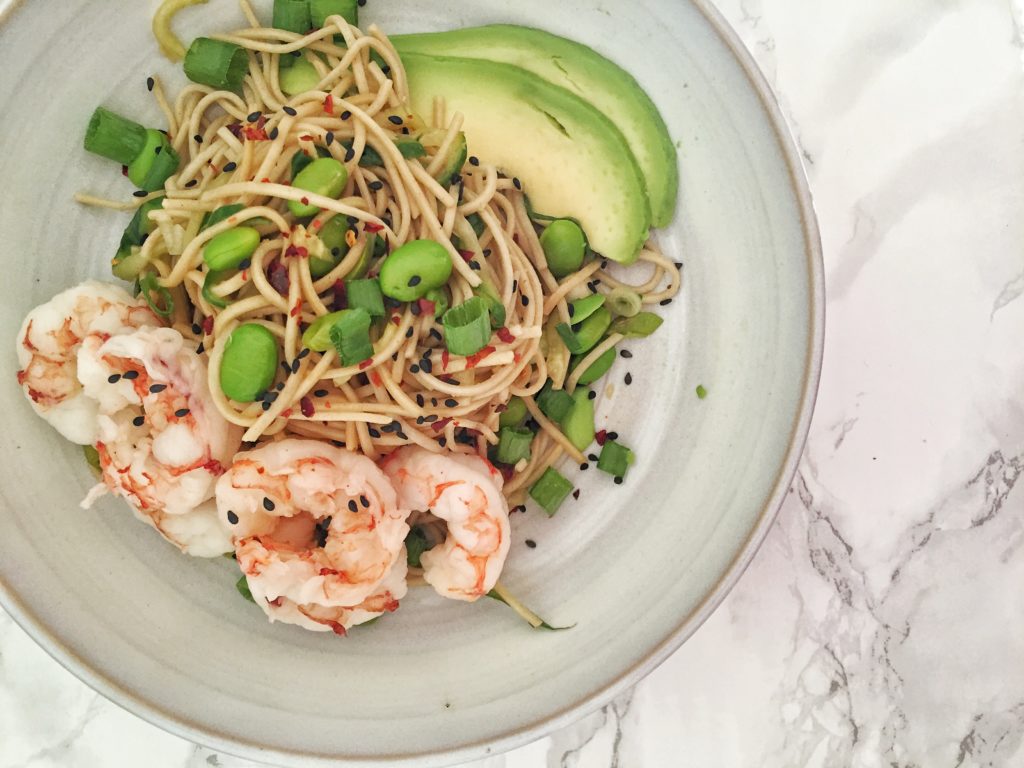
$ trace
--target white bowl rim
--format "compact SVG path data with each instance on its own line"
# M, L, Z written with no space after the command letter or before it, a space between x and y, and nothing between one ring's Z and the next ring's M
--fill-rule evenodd
M720 605L748 567L774 523L802 456L818 391L824 349L825 293L822 247L812 196L797 147L774 93L749 51L711 0L690 0L736 59L761 102L785 160L802 224L810 290L809 328L799 412L791 430L785 457L755 526L716 585L646 657L621 673L617 678L571 706L496 738L465 744L453 750L437 751L395 760L395 755L353 760L269 748L212 731L201 724L171 714L89 667L0 581L0 604L20 627L62 667L108 699L151 724L184 739L249 759L257 752L261 761L302 759L322 766L393 765L443 766L479 759L518 748L568 725L599 709L625 690L640 682L691 637ZM0 25L7 21L24 0L14 0L0 12Z

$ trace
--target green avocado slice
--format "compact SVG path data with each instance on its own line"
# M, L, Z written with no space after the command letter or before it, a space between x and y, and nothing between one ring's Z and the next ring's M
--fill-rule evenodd
M575 218L583 228L594 251L619 263L633 263L649 233L650 212L642 175L620 131L587 101L518 67L483 60L404 54L402 58L407 72L413 112L431 114L435 97L444 97L448 114L462 113L470 153L520 179L534 209L552 216Z
M395 36L391 38L400 54L415 53L487 60L518 66L587 100L614 123L625 137L645 178L654 226L661 227L669 224L674 215L679 181L676 149L658 109L634 78L619 66L586 46L534 28L511 25L489 25L446 32Z

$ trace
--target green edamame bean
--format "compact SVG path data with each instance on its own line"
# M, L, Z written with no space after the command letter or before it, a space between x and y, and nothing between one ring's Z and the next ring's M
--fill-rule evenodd
M405 244L394 251L382 264L380 271L381 290L387 296L400 301L411 301L424 297L427 292L445 285L450 277L452 269L451 257L443 246L432 240L417 240Z
M240 226L225 231L215 236L205 246L203 252L203 259L211 270L218 270L235 269L244 261L252 256L260 241L260 235L258 231L250 227Z
M558 278L564 277L580 269L584 260L586 241L581 228L573 221L566 219L559 219L552 222L541 235L540 240L550 271Z
M527 408L525 403L520 397L512 397L507 404L506 410L501 413L499 417L499 427L516 427L527 417Z
M279 68L279 83L282 90L287 96L295 96L315 88L321 78L313 64L303 58L291 60L291 65L286 68ZM282 57L283 62L286 57Z
M311 257L309 261L310 272L314 280L322 277L336 267L349 251L349 247L345 237L349 227L346 217L341 215L336 215L327 221L316 233L328 251L323 257Z
M233 331L226 342L220 370L220 386L228 398L241 403L252 402L270 386L274 378L278 362L278 343L272 332L260 324L251 323L240 326Z
M348 180L348 172L344 165L332 157L316 159L310 163L295 176L292 183L294 188L331 198L337 198L343 190ZM296 217L314 216L319 210L317 206L297 200L288 200L288 207Z

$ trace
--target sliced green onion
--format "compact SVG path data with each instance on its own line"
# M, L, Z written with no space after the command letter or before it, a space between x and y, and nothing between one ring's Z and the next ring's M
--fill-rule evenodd
M147 201L137 208L125 232L125 236L130 238L133 245L141 245L149 234L158 226L149 217L149 213L162 208L165 197L161 196Z
M463 303L448 310L443 317L444 336L447 349L453 354L467 356L477 353L487 345L491 335L489 313L486 302L479 297L473 297Z
M625 477L629 467L634 461L634 455L630 449L613 440L606 440L601 452L598 463L598 469L619 478Z
M641 338L649 336L659 328L663 322L662 318L655 314L647 312L641 312L632 317L620 317L611 324L610 333L618 333L629 338Z
M558 627L551 625L517 599L500 583L496 583L494 588L487 593L488 597L504 604L512 609L534 629L540 629L552 631L560 631L570 629L574 626Z
M513 466L523 459L529 459L531 455L531 446L534 436L533 431L506 427L500 430L496 459L500 463Z
M395 143L400 152L405 159L416 159L424 157L427 153L425 147L418 140L397 140Z
M342 310L321 316L310 325L302 335L302 342L303 346L317 352L325 352L333 347L330 336L330 328L343 317L348 310Z
M226 90L239 93L245 76L248 71L248 56L245 50L234 44L200 36L193 41L185 56L184 63L184 70L187 77L194 82L220 90Z
M593 294L571 302L569 313L573 325L581 323L605 304L605 296L600 294Z
M499 414L499 428L518 426L525 418L528 411L525 403L522 398L516 396L511 398L506 405L506 409Z
M492 328L496 329L504 326L506 318L506 310L496 289L488 280L484 279L481 284L473 289L473 293L486 301L490 315L490 323Z
M236 589L242 597L251 602L255 603L255 600L252 595L247 582L247 577L243 575L236 583Z
M607 295L607 305L613 314L622 317L632 317L639 313L642 307L642 298L638 292L626 288L616 287Z
M372 317L382 317L386 315L379 279L369 279L351 280L346 283L346 292L349 309L363 309Z
M705 399L708 393L707 389L702 385L698 385L696 388L696 394L699 399Z
M115 161L122 165L128 165L139 155L146 141L146 129L142 126L102 107L98 107L90 118L84 140L84 148L88 151Z
M358 0L310 0L309 4L312 25L316 28L322 28L325 24L328 17L332 15L341 15L351 26L358 26Z
M206 214L201 223L200 232L215 225L244 210L245 205L238 203L221 206Z
M230 274L230 270L211 270L207 272L202 288L201 293L206 301L213 306L220 308L226 308L229 302L224 298L214 293L213 288L221 281Z
M599 379L606 374L613 364L616 356L616 349L612 346L590 364L586 370L581 373L577 380L577 386L588 386ZM576 358L574 362L574 369L582 362L582 358Z
M343 365L349 366L356 365L372 357L374 352L369 333L371 322L370 314L363 309L350 309L334 324L330 328L329 332L331 341L337 351Z
M594 347L604 335L612 323L611 314L605 307L601 306L594 311L575 330L567 324L561 322L556 329L570 352L576 355L584 354Z
M421 527L413 525L406 537L405 542L407 553L407 562L409 566L418 568L422 567L421 560L422 553L431 549L431 544Z
M291 66L279 66L279 83L282 90L287 96L295 96L314 89L319 84L321 77L313 64L304 58L281 57L280 61L292 60Z
M548 382L536 398L537 406L547 418L559 424L573 406L573 397L562 389L555 390L551 388L551 382Z
M82 445L83 455L88 465L95 473L99 474L102 470L98 451L93 445Z
M122 236L121 243L112 261L112 274L119 279L129 281L136 280L149 262L148 258L142 255L141 246L127 242L126 236Z
M128 166L127 177L140 189L150 192L162 189L166 180L178 170L180 159L165 133L149 128L146 132L146 141L137 157Z
M174 310L174 301L168 289L158 283L157 275L151 271L139 276L140 293L153 312L164 318L170 317Z
M277 29L289 31L297 34L304 35L308 33L312 27L310 9L308 0L274 0L272 20L272 26Z
M594 401L589 398L589 391L585 388L578 388L573 395L573 406L561 421L561 428L568 440L580 451L586 450L595 439L594 410Z
M554 516L565 499L573 490L573 484L552 467L548 467L538 480L529 488L529 494L549 516Z

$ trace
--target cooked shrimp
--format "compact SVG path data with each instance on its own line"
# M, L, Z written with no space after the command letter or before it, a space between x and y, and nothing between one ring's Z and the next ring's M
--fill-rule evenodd
M409 510L398 505L395 492L387 478L370 459L315 440L286 439L237 455L229 471L217 482L217 507L235 537L236 557L255 597L271 618L309 625L301 616L315 622L341 608L350 609L347 619L330 618L342 626L359 612L374 613L365 606L370 597L383 595L381 587L403 555ZM404 590L388 583L392 601Z
M78 373L85 395L99 406L97 443L103 483L82 503L87 506L107 489L126 499L138 515L189 555L214 556L231 550L230 534L221 526L213 503L216 481L241 444L241 429L225 421L216 409L208 390L205 363L177 331L167 328L148 328L100 341L97 337L84 340L79 356Z
M115 285L93 281L87 281L61 293L28 313L17 336L17 354L21 369L16 376L35 410L67 439L83 445L95 442L97 409L96 402L84 395L77 374L77 359L84 339L94 338L101 342L110 337L142 327L160 325L159 321L146 305Z
M510 533L507 502L501 492L502 479L500 473L486 461L477 457L459 454L443 455L412 446L394 452L382 462L382 468L394 485L401 505L417 511L428 511L447 523L448 533L443 543L423 553L421 557L425 580L442 596L460 600L473 601L488 593L497 582L509 549Z
M263 590L266 581L258 578L247 577L251 593L255 601L263 607L271 621L279 621L298 625L313 631L332 631L343 637L351 626L365 623L386 613L397 610L400 601L407 594L407 571L406 552L403 545L398 558L381 583L370 596L354 607L328 606L317 603L297 604L282 596L271 599Z

